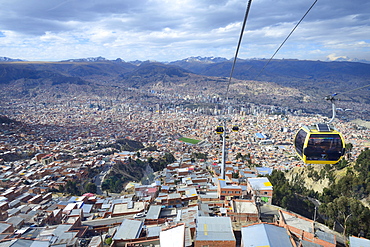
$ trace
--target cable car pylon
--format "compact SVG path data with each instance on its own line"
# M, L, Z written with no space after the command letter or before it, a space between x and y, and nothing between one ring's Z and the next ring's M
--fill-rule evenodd
M231 120L230 118L225 117L219 120L223 123L221 125L217 126L215 130L217 134L218 134L221 136L222 140L222 152L221 161L222 159L221 168L221 178L225 180L226 176L225 174L226 166L226 139L228 139L228 135L227 122ZM237 125L233 125L232 130L234 132L238 132L239 130L239 126Z

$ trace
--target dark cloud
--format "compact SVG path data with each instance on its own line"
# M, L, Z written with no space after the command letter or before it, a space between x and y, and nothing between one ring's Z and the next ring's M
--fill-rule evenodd
M81 22L95 22L114 15L128 18L125 23L129 29L135 27L141 30L158 30L165 27L177 28L187 26L199 30L208 30L222 27L235 22L241 22L248 1L215 1L215 0L192 2L190 4L196 3L196 6L186 6L186 8L174 9L170 7L180 3L180 1L166 1L124 0L88 1L68 0L64 1L54 0L43 1L35 0L15 0L0 4L3 10L0 18L1 28L30 33L41 33L30 30L30 22L35 30L54 31L64 31L68 25L56 24L70 21ZM248 24L251 29L257 29L269 25L274 25L286 22L297 22L312 3L312 1L291 1L253 0ZM365 22L369 20L370 2L357 0L353 1L319 1L306 18L307 22L311 21L336 19L349 15L356 15L356 20ZM354 23L341 23L341 25L354 25Z

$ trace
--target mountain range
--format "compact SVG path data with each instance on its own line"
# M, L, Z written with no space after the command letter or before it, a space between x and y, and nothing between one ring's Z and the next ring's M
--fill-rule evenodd
M213 97L218 96L224 98L233 61L218 57L192 57L176 61L164 63L153 61L140 61L126 62L122 59L108 60L102 57L95 58L73 59L57 62L30 62L6 58L0 59L0 88L4 98L34 97L47 90L51 95L76 94L80 91L86 94L96 95L119 94L120 90L134 89L139 99L141 92L150 90L192 96L200 95ZM240 102L249 102L301 109L305 111L323 113L329 108L323 98L336 92L342 101L338 107L352 109L357 117L362 116L369 120L370 104L370 64L355 62L330 62L287 59L276 59L269 61L265 59L237 59L233 76L230 82L229 97Z

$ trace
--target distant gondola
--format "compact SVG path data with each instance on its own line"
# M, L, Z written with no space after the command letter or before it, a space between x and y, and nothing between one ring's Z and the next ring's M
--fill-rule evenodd
M224 127L222 126L217 126L215 132L216 130L216 133L220 135L223 134L224 130Z
M335 164L339 162L343 156L345 152L345 144L343 136L333 127L327 124L318 124L311 126L304 126L300 128L295 137L294 142L295 149L297 153L303 162L309 164Z
M233 133L234 132L238 132L239 131L239 127L236 125L235 124L232 128Z

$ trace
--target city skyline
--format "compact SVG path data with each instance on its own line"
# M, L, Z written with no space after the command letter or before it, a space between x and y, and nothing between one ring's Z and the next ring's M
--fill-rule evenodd
M110 0L103 3L70 0L64 1L49 1L41 3L33 1L19 0L1 4L0 35L0 56L36 61L58 61L68 59L103 56L108 59L122 58L127 61L141 60L173 61L193 56L230 58L234 56L247 4L247 1L172 1L122 1ZM368 9L370 9L370 3L357 1L352 2L342 1L318 1L276 56L276 58L292 58L314 60L358 59L370 60L369 50L370 45L368 35L370 30ZM274 2L270 0L256 0L252 3L239 54L239 58L269 58L314 2L306 0L301 2Z

